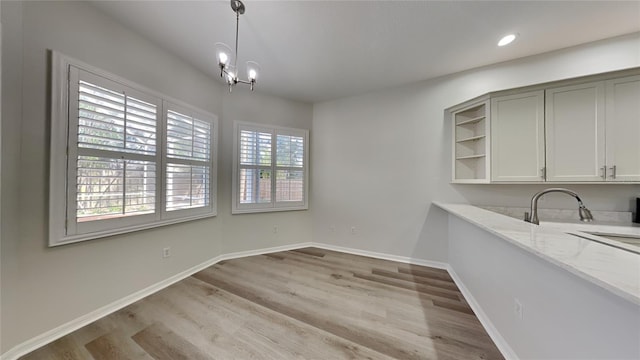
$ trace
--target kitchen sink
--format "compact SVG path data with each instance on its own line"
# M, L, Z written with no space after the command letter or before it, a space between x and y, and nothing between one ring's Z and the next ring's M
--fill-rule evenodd
M599 236L613 241L617 241L625 243L640 248L640 238L636 237L628 236L617 234L606 234L594 232L586 232L589 234Z
M628 236L619 234L606 234L594 232L567 232L567 234L603 244L640 255L640 238L632 236Z

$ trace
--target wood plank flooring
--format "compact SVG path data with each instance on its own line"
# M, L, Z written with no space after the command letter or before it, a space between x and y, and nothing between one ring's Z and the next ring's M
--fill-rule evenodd
M306 248L221 262L33 352L21 359L189 359L476 359L504 359L446 271L313 248Z

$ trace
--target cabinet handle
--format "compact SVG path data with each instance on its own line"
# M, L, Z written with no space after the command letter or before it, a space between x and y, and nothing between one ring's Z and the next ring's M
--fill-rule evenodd
M616 165L615 165L611 167L610 168L611 173L610 176L613 179L617 178L616 177Z
M542 167L541 169L540 167L540 177L544 180L546 177L546 167Z
M601 171L600 177L603 177L601 178L606 179L606 166L602 166L601 168L600 166L600 173Z

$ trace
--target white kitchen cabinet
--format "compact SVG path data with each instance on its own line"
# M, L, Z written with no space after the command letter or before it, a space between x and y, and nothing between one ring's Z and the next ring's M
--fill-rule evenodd
M545 171L544 90L535 91L491 98L491 182L541 182L545 180Z
M605 85L603 81L546 89L545 120L547 181L556 182L592 182L605 181L606 176L605 159Z
M487 118L489 110L489 101L485 99L475 101L464 104L452 111L453 123L453 161L452 178L454 183L489 183L489 119Z
M640 75L606 81L606 153L607 181L623 182L634 181L640 181Z
M453 135L452 183L557 183L617 183L640 184L640 67L609 73L600 74L490 93L447 109L452 118Z

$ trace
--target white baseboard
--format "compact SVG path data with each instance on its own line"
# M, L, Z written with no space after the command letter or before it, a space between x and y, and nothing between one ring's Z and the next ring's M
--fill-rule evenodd
M450 265L447 265L447 269L452 278L484 328L506 360L517 360L519 358L513 349L509 345L496 328L471 293L464 284L461 279Z
M245 257L251 256L260 255L271 253L291 250L314 246L312 242L306 242L304 243L299 243L281 246L267 248L261 249L244 251L225 254L220 256L221 260L227 260Z
M0 360L14 360L35 350L93 322L144 298L223 260L290 250L312 246L310 242L238 252L220 255L141 290L113 302L109 304L48 331L24 342L12 348L0 356Z
M452 268L446 263L375 252L315 242L307 242L281 246L223 254L202 263L139 291L118 300L28 340L12 348L0 356L0 360L14 360L89 324L167 287L223 260L259 255L308 247L312 247L404 263L443 269L447 270L493 341L506 359L518 359L515 353L500 334Z
M449 264L442 262L432 261L402 256L394 255L364 250L333 245L313 242L310 246L328 250L330 250L357 255L404 263L429 267L447 270L449 269Z

